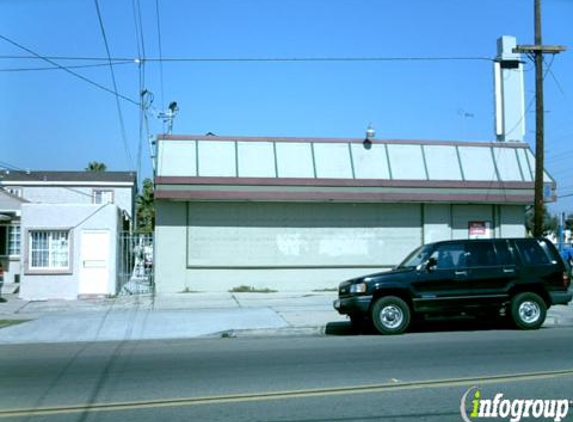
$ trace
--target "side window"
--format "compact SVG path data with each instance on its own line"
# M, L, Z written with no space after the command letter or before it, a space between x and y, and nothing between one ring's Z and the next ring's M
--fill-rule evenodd
M486 241L482 242L468 242L466 245L466 267L481 267L494 266L498 265L496 254L493 245L492 241Z
M509 266L515 264L513 256L508 244L507 240L495 241L495 248L497 252L498 261L500 265L505 266Z
M533 239L529 239L525 240L515 240L516 246L525 265L542 265L550 263L550 259L540 245L537 240Z
M436 268L439 269L450 269L464 266L464 257L465 251L463 243L450 243L440 245L435 249L431 256L431 257L435 259L437 263Z

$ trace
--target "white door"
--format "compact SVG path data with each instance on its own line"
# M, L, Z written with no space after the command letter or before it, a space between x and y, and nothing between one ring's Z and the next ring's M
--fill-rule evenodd
M88 231L83 231L81 235L80 256L81 256L80 271L79 294L107 294L111 293L109 286L109 272L110 240L110 234L108 230L92 230Z

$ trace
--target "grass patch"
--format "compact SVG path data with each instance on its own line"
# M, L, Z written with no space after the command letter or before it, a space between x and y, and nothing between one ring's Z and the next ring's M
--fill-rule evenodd
M0 329L3 328L10 326L16 325L30 321L30 320L25 319L11 320L4 319L0 319Z
M338 290L338 288L334 287L332 288L327 288L317 289L311 290L314 292L337 292Z
M241 285L239 286L233 287L233 288L229 290L229 292L234 293L274 293L278 291L272 289L266 288L256 288L253 286Z
M188 287L185 287L185 289L179 293L199 293L199 291L193 290Z

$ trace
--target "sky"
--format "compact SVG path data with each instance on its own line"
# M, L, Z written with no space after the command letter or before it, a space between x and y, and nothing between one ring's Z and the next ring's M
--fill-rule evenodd
M141 170L140 179L152 176L148 134L154 137L166 129L158 115L174 100L180 108L174 122L173 134L205 134L255 136L361 137L370 123L376 128L376 138L476 141L494 141L493 63L487 59L496 56L496 39L503 34L516 36L518 44L533 44L533 0L97 0L0 0L0 45L0 161L16 168L39 170L83 170L89 161L104 161L110 170ZM573 51L545 59L551 66L545 78L546 130L546 167L558 183L558 195L573 194L573 129L570 123L573 115ZM543 43L573 46L573 0L543 0ZM264 62L200 61L184 62L152 61L160 57L202 59L277 58L471 58L467 60L300 62L270 61ZM89 61L85 57L106 59L106 50L96 6L99 10L111 57L128 59L113 67L118 93L138 104L141 87L154 95L148 114L149 127L141 129L139 106L121 98L119 109L114 91L110 68L105 60ZM535 149L534 73L531 61L526 62L526 141ZM573 212L573 196L559 199L550 210ZM102 66L69 69L101 86L99 88L57 67L100 64ZM10 43L6 38L43 57L61 57L50 61L20 58L32 54ZM53 69L32 71L24 69L49 67ZM146 58L141 66L135 59Z

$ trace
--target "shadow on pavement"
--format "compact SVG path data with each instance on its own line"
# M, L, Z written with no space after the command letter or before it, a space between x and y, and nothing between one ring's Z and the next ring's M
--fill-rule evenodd
M405 333L421 333L444 332L458 332L477 331L500 330L517 330L512 324L504 320L489 320L485 321L467 317L468 318L461 318L415 321ZM325 331L325 335L342 336L365 335L379 335L370 322L364 322L361 327L355 327L349 322L334 322L326 324Z

